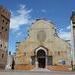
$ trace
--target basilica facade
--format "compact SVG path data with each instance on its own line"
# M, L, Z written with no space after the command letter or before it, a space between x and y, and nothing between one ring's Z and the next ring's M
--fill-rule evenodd
M15 58L15 69L20 69L18 70L25 69L26 69L26 66L28 69L39 68L47 68L48 66L59 65L70 65L71 59L71 51L70 44L66 41L60 38L57 33L55 26L52 22L50 22L47 20L42 19L38 19L33 23L32 24L28 32L28 38L27 36L26 40L24 40L18 43L17 46Z

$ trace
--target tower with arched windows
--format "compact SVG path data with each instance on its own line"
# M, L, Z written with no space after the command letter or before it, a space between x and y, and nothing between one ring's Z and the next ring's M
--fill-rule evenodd
M72 38L71 41L72 39L71 45L72 43L72 51L73 63L75 66L75 11L73 11L71 17L71 30Z
M6 65L7 61L7 57L8 45L9 34L9 30L10 18L10 13L7 9L2 6L0 6L0 69L4 69Z

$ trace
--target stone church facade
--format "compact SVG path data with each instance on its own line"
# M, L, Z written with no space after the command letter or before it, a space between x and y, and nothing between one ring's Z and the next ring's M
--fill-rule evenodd
M32 25L29 31L28 30L28 35L27 39L19 43L18 42L15 58L15 69L16 69L22 70L24 66L24 70L26 66L27 67L29 68L27 69L31 68L29 69L38 68L47 68L48 66L59 65L70 65L71 59L71 49L69 43L68 43L64 40L59 37L55 28L55 25L53 23L43 19L37 19Z

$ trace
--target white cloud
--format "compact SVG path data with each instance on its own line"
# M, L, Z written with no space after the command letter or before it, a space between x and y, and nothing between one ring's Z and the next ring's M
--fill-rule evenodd
M10 24L10 28L16 30L20 28L20 26L30 24L31 20L32 20L30 14L32 10L32 9L27 10L25 5L20 5L20 8L14 12L12 10L11 13L12 11L11 15L12 13L11 18L10 22L11 20Z
M67 40L71 40L71 32L67 32L62 29L61 29L58 34L62 39Z
M46 13L46 10L44 9L42 9L41 12Z
M22 35L22 32L18 32L17 35L20 36Z
M71 29L71 25L70 24L67 28L69 31Z

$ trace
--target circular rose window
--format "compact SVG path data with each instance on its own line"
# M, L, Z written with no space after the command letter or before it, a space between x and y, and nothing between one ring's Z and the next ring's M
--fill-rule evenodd
M44 42L46 38L46 32L44 30L40 30L39 32L38 30L37 36L37 40L41 42Z

